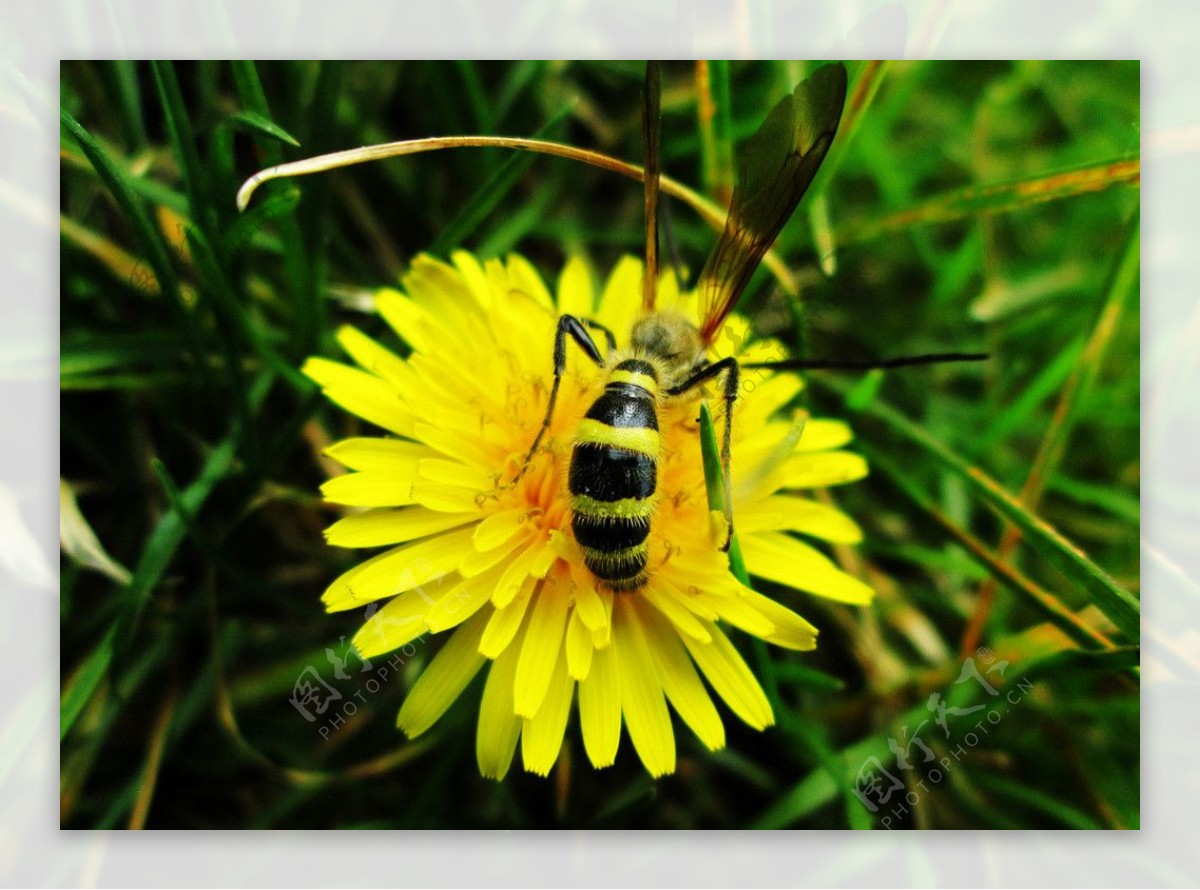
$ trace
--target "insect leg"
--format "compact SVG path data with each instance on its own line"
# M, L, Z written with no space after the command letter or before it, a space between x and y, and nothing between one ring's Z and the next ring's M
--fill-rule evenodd
M531 446L516 477L508 484L513 485L523 477L547 430L551 421L566 363L566 344L568 335L598 366L603 366L604 361L595 342L585 327L586 323L570 315L564 315L559 318L555 336L554 353L554 377L546 412L538 433Z
M605 336L609 354L616 350L616 342L614 334L609 328L598 322L589 318L579 319L583 325L589 328L602 332Z
M731 545L733 532L732 499L732 490L730 468L733 409L738 393L740 373L737 360L732 357L727 357L698 370L684 382L667 390L667 394L672 396L681 394L724 373L723 399L725 404L725 419L722 438L721 457L723 480L723 508L727 526L727 537L721 549L727 551Z

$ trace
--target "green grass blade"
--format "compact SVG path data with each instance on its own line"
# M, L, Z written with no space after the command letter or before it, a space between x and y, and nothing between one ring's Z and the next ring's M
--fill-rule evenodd
M1054 393L1059 391L1075 366L1083 346L1082 338L1068 344L1039 371L1034 379L1013 398L1003 404L979 435L967 445L972 456L986 454L1009 436L1031 422L1038 408Z
M472 60L457 60L455 64L462 81L464 90L474 121L474 126L478 132L486 134L492 132L493 124L490 101L476 67L476 63Z
M1109 189L1140 186L1140 160L1122 158L1007 182L967 187L938 196L925 202L874 220L848 220L837 227L836 237L839 244L858 243L876 239L905 228L972 218L982 215L1007 213L1037 204Z
M710 511L722 512L725 508L722 464L713 421L707 403L702 401L700 407L700 437L708 503ZM732 537L729 552L730 569L737 578L748 587L751 585L739 542L735 531Z
M137 62L124 59L120 59L107 63L114 91L127 146L130 151L138 151L145 145L147 136L139 89L137 73Z
M117 628L113 625L101 641L86 659L64 692L60 704L60 740L65 738L106 675L112 662Z
M1059 652L1041 659L1023 671L1025 679L1048 679L1079 676L1082 672L1107 672L1120 673L1140 669L1141 654L1139 647L1120 647L1106 652L1075 650Z
M130 184L130 178L89 133L63 108L59 113L62 125L77 143L130 222L163 292L182 308L178 279L165 240L151 221L143 205Z
M302 145L292 135L265 116L256 112L242 111L225 118L224 122L230 126L248 133L261 135L298 148Z
M121 628L120 641L126 642L142 610L186 535L187 523L177 509L170 509L162 516L151 535L134 571L134 577L128 589L125 614L117 626ZM180 501L185 509L195 516L217 484L232 468L236 451L237 439L231 435L210 454L196 480L181 493Z
M180 171L188 198L190 214L194 222L207 232L212 230L216 219L211 213L207 193L207 176L201 162L193 134L190 118L171 61L153 61L150 63L162 107L166 127L176 157L180 165Z
M243 303L233 291L216 256L200 231L189 225L186 229L187 241L199 273L206 286L203 293L215 300L217 311L228 319L267 366L280 374L287 383L300 392L309 392L313 385L286 359L275 348L261 331L244 307Z

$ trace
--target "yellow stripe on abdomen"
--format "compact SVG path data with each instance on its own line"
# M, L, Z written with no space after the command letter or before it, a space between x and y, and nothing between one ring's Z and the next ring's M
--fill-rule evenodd
M634 371L623 370L619 368L609 373L608 383L621 383L628 384L642 388L652 395L657 395L658 391L657 381L652 375Z
M660 451L661 441L657 430L644 427L633 427L617 428L591 418L585 418L578 424L575 443L608 446L657 458Z

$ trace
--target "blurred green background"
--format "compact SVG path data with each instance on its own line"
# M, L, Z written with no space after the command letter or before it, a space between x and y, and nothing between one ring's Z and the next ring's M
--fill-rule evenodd
M622 253L642 251L641 191L635 182L565 160L473 148L425 155L267 185L240 217L233 198L243 179L266 165L374 142L449 134L534 135L641 161L641 62L226 63L66 62L61 71L61 461L63 481L61 818L63 827L637 827L1138 828L1139 820L1138 488L1139 484L1139 66L1137 62L847 63L852 89L838 143L778 247L801 287L791 300L761 271L746 301L760 331L785 338L797 354L858 359L947 350L988 350L989 362L863 375L814 374L805 397L815 413L848 418L873 474L830 494L867 529L863 547L833 555L879 590L873 607L857 611L793 593L779 595L823 629L812 655L744 647L776 706L778 726L760 735L727 714L728 749L709 755L681 726L678 775L651 782L624 741L615 768L594 772L572 726L558 770L546 781L515 770L502 785L479 779L473 754L478 682L426 738L408 745L392 725L404 692L434 649L416 651L379 689L345 646L363 615L322 613L320 591L364 554L325 547L320 532L337 514L319 502L323 445L362 426L324 402L295 370L308 354L337 355L330 333L347 320L398 346L368 309L371 289L394 281L415 252L524 253L553 282L568 255L588 256L599 280ZM729 191L737 144L811 66L789 62L667 64L662 98L665 172L719 200ZM694 274L717 236L685 205L668 205L665 249ZM308 667L355 707L342 724L306 720L290 699Z

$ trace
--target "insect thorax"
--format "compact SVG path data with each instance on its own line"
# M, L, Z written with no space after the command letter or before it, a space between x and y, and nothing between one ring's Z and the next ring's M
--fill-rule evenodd
M635 323L631 337L631 345L634 353L646 356L654 360L663 373L665 388L682 382L690 376L697 362L703 356L703 346L698 330L694 324L681 314L669 312L657 312L643 317Z

